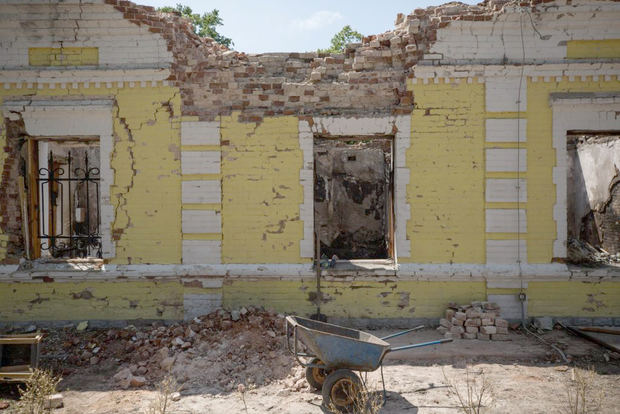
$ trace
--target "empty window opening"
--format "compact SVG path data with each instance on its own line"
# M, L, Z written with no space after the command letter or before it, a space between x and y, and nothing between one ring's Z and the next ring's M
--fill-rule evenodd
M37 194L36 198L38 219L38 238L40 242L41 256L59 258L95 257L102 258L102 249L100 231L99 184L100 178L98 141L88 140L42 140L37 140L38 147Z
M347 260L366 259L393 259L392 237L393 229L393 207L392 198L393 190L392 137L346 137L337 139L327 138L315 138L314 145L315 178L314 185L315 226L320 242L320 254L322 258Z
M568 259L577 263L613 260L613 256L620 252L620 131L589 132L585 131L569 131L567 143L568 157L567 179Z

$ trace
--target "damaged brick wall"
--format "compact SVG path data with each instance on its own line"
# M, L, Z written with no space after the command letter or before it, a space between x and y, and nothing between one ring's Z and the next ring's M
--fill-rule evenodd
M21 202L18 177L25 177L25 165L23 156L25 131L23 121L12 121L4 118L4 131L6 142L2 151L4 152L3 159L2 179L0 183L0 247L6 249L3 258L0 254L0 262L8 264L18 263L24 252L24 242L22 229Z
M578 239L605 250L611 254L620 253L620 135L569 135L567 148L569 157L568 184L569 189L567 202L568 218L568 238Z
M264 116L321 114L326 115L369 113L386 113L401 114L410 113L413 107L413 95L406 87L405 81L413 66L419 63L434 64L438 57L427 53L437 38L437 31L453 21L489 21L502 12L505 1L494 1L472 6L456 3L416 10L409 15L398 14L395 29L381 34L364 37L363 42L349 45L344 54L332 55L312 53L281 53L250 55L240 52L229 50L210 39L200 38L194 34L188 22L173 14L159 13L152 8L121 0L104 0L123 13L124 17L135 24L147 26L151 32L159 33L168 41L168 49L175 56L169 80L181 89L184 115L198 116L202 120L213 120L218 115L228 115L233 111L242 111L242 119L251 122L260 121ZM533 9L544 1L534 0L522 5Z

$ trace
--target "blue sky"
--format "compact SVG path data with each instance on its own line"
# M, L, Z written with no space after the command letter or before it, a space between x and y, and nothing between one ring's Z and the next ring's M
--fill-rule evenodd
M329 46L331 37L345 25L349 24L355 29L365 35L382 33L393 28L397 13L401 12L407 14L416 8L424 8L430 5L443 4L449 0L391 0L383 1L355 0L311 0L307 1L283 0L239 0L217 1L183 0L182 3L201 13L215 8L219 10L224 23L218 31L224 35L233 39L235 50L251 53L276 52L295 52L314 51L318 48L325 48ZM167 5L174 6L179 0L133 0L138 3L159 7ZM474 4L478 2L465 0L464 2Z

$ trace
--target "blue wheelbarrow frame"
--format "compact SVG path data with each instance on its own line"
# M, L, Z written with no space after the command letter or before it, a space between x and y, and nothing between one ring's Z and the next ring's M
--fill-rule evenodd
M379 338L366 332L297 316L286 316L286 337L288 350L293 354L300 365L306 368L310 367L328 370L347 369L355 371L366 372L374 371L380 367L383 386L383 392L385 400L385 385L383 377L383 359L388 353L450 342L453 339L444 339L395 347L385 341L423 328L423 325ZM300 358L318 358L324 365L305 362ZM306 347L309 352L300 352L300 341ZM291 335L293 340L291 345Z

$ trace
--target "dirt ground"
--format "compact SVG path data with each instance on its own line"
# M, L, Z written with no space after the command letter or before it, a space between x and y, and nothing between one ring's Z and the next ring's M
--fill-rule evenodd
M384 369L388 400L380 413L459 413L458 403L449 391L448 381L460 387L465 385L466 371L474 378L485 378L491 386L492 400L487 403L485 413L569 413L566 390L574 376L574 367L586 367L592 370L589 397L602 402L600 413L620 413L620 356L563 330L557 329L543 334L544 339L563 350L571 362L563 363L558 353L529 335L511 330L509 341L496 342L464 340L388 354ZM303 368L294 365L294 358L286 351L281 322L277 316L261 314L264 320L254 330L249 324L250 317L245 325L224 324L227 331L222 340L202 339L205 332L198 329L190 348L188 343L175 345L177 327L170 328L171 337L169 354L174 356L172 372L182 385L180 400L172 403L169 413L323 413L321 393L313 390L305 383ZM47 359L47 365L59 367L53 360L62 348L68 355L60 390L64 397L64 408L54 410L54 414L113 413L145 413L157 396L156 385L161 377L161 371L149 369L162 352L145 352L144 347L131 350L126 358L119 358L118 339L103 341L98 346L105 347L107 354L102 351L100 361L77 366L85 358L74 360L83 350L75 338L68 347L66 335L58 340L65 344ZM439 339L440 334L431 328L391 340L396 345ZM135 388L118 379L118 372L127 369L134 372L143 367L137 374L144 374L145 384ZM367 379L370 391L381 390L379 372L372 372ZM13 390L3 387L2 396L11 401ZM97 333L92 333L84 339L90 344L98 338ZM255 336L257 331L264 332L265 323L273 333ZM242 395L237 389L237 384L244 384L248 389ZM144 357L149 357L147 365L134 364ZM372 331L377 336L385 336L392 331ZM124 340L140 343L137 332L133 337ZM109 331L98 334L109 338ZM244 343L235 342L242 335Z

